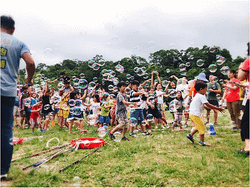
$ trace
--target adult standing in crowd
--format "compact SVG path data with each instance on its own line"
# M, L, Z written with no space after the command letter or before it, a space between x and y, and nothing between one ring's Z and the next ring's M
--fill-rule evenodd
M230 79L226 84L222 84L222 85L224 88L224 94L222 100L222 104L226 98L227 106L227 108L230 114L232 122L234 126L232 129L233 130L239 130L241 125L239 117L240 108L241 102L240 104L239 88L240 80L237 78L235 70L231 70L229 74L228 73L228 78Z
M13 151L13 134L12 130L13 122L13 112L16 94L17 87L17 83L18 71L20 62L20 58L23 58L26 63L26 67L28 75L26 81L29 86L31 85L31 81L35 71L35 64L28 48L25 44L12 36L15 30L15 22L11 17L7 16L1 16L1 72L0 76L1 82L1 140L1 180L6 178L10 167Z
M247 101L244 114L241 123L241 137L242 141L245 141L245 148L242 149L237 152L241 153L245 153L249 155L250 147L249 130L249 102L250 96L248 93L247 100ZM238 75L239 80L243 81L243 80L247 79L249 82L249 75L250 63L250 59L249 57L243 62L244 63L240 65ZM250 53L249 52L250 49L249 48L250 42L248 42L248 57ZM250 88L250 85L249 86Z
M216 95L221 93L221 88L219 84L219 83L214 81L215 77L214 75L210 75L209 78L209 83L207 85L208 92L207 99L209 103L214 105L215 106L219 107L219 106L218 102L217 97ZM213 109L214 113L214 125L217 125L217 114L218 114L216 109ZM210 123L209 122L210 113L211 109L207 109L207 120L206 124Z

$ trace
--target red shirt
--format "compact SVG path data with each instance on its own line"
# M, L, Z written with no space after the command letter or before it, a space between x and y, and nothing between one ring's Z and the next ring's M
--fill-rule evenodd
M249 78L250 74L249 76L250 62L250 58L248 58L243 62L242 69L243 71L248 73L248 82L250 80L250 76ZM248 99L250 99L250 95L248 93ZM250 90L250 83L249 85L249 92Z
M37 119L39 116L39 112L31 112L30 117L32 119ZM33 108L32 106L32 110L36 110L41 109L41 107L39 108L38 106L34 106Z
M234 102L240 100L239 92L240 88L239 87L235 90L230 89L226 87L225 89L226 93L226 101L229 102ZM233 81L232 82L236 83L240 83L240 80L236 78L235 78L231 80ZM235 85L229 82L225 85L227 86L234 87Z

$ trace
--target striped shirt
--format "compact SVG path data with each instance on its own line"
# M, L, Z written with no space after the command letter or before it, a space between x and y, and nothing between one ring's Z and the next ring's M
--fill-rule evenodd
M142 109L141 103L142 105L141 95L134 96L134 94L137 92L133 90L130 92L130 102L136 102L137 103L137 107L135 108L130 108L133 109Z

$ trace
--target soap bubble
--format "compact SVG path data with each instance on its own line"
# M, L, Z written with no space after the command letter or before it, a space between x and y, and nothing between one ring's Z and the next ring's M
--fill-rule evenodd
M219 82L221 84L225 83L224 82L223 79L220 79Z
M115 77L116 75L115 71L111 70L110 69L110 73L111 77Z
M174 89L170 89L169 92L170 96L168 97L175 98L176 98L176 90Z
M119 81L116 77L116 79L113 79L113 84L116 85L120 82Z
M126 77L128 80L131 79L131 75L129 74L127 74Z
M113 85L109 85L108 88L108 90L112 91L114 86Z
M79 116L81 113L81 107L77 106L75 106L74 111L74 115L75 115Z
M182 63L179 65L179 68L185 68L186 66L186 64Z
M188 60L193 60L194 59L194 55L189 55L188 58Z
M103 138L107 133L108 131L107 126L103 126L105 127L100 127L98 130L98 136Z
M98 65L100 64L94 63L92 68L94 68L92 69L96 71L99 70L100 66Z
M114 93L118 92L118 87L116 86L113 87L113 92L116 92Z
M73 81L76 77L77 76L72 76L72 79Z
M131 91L130 87L126 87L125 89L126 93L129 93Z
M77 176L76 175L73 179L74 185L76 187L80 187L81 183L80 182L80 178Z
M93 80L94 82L98 82L98 78L96 77L94 77Z
M76 99L75 102L75 106L76 106L80 107L82 102L80 99Z
M79 83L79 78L76 78L74 79L73 80L74 83Z
M79 85L80 89L84 89L87 88L88 84L88 81L86 79L82 79L79 81Z
M88 87L90 88L94 88L96 85L96 83L92 81L93 82L90 82Z
M75 106L75 100L74 99L70 99L69 102L69 106Z
M204 64L204 60L200 59L198 59L196 63L198 67L202 67Z
M101 74L105 74L109 72L107 69L103 69L101 72Z
M98 61L98 65L100 66L104 66L105 65L105 61L102 59Z
M41 78L41 74L37 74L37 78L40 79Z
M175 111L178 107L178 100L175 99L173 100L169 103L169 111L171 112L175 112Z
M149 41L148 45L150 46L148 47L153 47L155 45L154 41Z
M134 67L134 72L137 73L138 71L138 67Z
M218 77L214 76L214 82L218 82Z
M93 60L89 60L91 61L88 61L88 66L91 68L93 68L95 63L97 63Z
M162 86L165 87L167 86L169 82L167 80L163 80L162 82Z
M190 65L190 62L187 62L186 65L186 67L190 67L191 63Z
M136 72L138 76L142 76L146 73L145 72L142 68L138 68L138 71Z
M230 68L227 66L223 66L220 70L220 72L224 75L228 75L230 72Z
M104 92L102 93L101 93L100 97L100 101L103 103L108 103L110 100L109 93L105 92Z
M132 116L129 120L129 122L130 126L135 127L137 124L137 119L133 117Z
M213 73L217 71L217 67L216 64L210 64L212 65L208 65L210 66L208 67L210 72L212 72Z
M153 115L152 114L148 114L146 117L147 121L149 121L149 122L153 120Z
M44 51L44 55L48 58L52 56L53 54L53 50L50 48L46 48Z
M186 76L186 66L185 68L181 68L180 70L180 74L183 76Z
M146 122L144 119L141 124L143 124L141 125L145 127L147 123Z
M117 71L121 73L125 72L124 71L124 67L122 65L118 64L118 66L117 64L115 68L116 70Z
M80 78L84 78L85 76L84 72L83 74L82 72L80 75Z
M147 80L149 78L148 75L144 75L146 76L143 76L143 79Z
M221 96L218 92L216 95L217 100L221 100Z
M172 71L170 69L166 69L166 72L169 73Z
M122 134L120 132L116 132L113 134L115 138L114 141L116 142L120 142L122 138Z

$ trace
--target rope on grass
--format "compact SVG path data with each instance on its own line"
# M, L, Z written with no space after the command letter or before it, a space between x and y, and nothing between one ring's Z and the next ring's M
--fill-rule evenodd
M56 139L58 141L57 146L59 146L60 142L60 140L56 137L52 138L51 139L47 141L46 148L49 148L49 144L52 140Z

